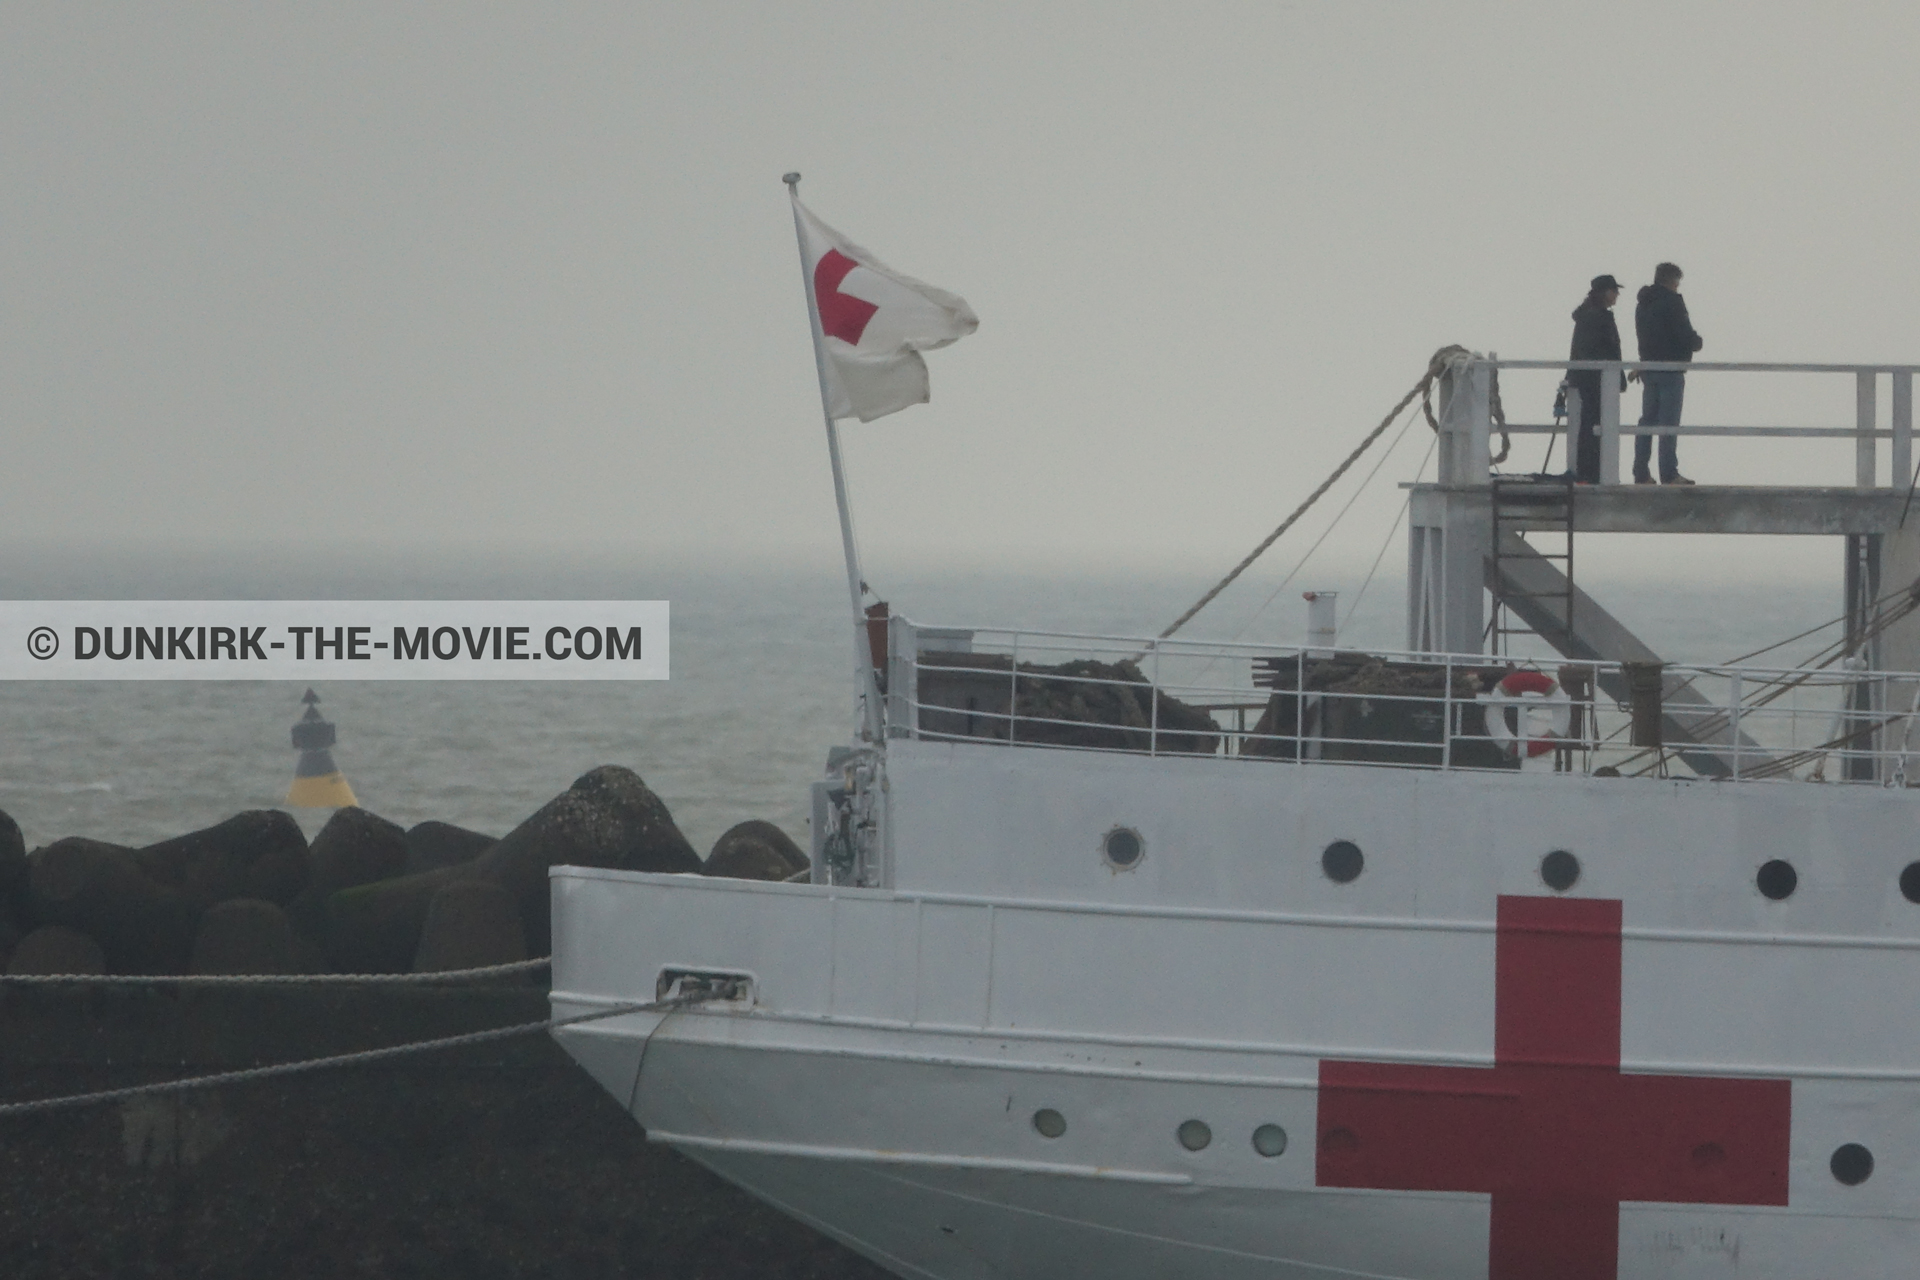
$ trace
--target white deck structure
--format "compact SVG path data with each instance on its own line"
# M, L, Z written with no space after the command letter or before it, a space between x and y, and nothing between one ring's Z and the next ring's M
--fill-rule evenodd
M1774 534L1844 537L1848 608L1867 610L1882 583L1908 585L1920 577L1920 511L1910 511L1909 492L1913 476L1913 366L1500 360L1476 357L1456 362L1440 379L1438 472L1435 484L1415 486L1409 516L1408 649L1428 652L1479 653L1486 625L1484 588L1494 551L1490 516L1492 467L1493 389L1500 370L1599 370L1602 393L1600 424L1601 483L1575 494L1575 528L1581 532ZM1627 371L1686 370L1699 377L1805 375L1845 379L1853 384L1854 423L1820 425L1693 425L1641 428L1621 425L1619 385ZM1621 484L1620 453L1622 433L1765 440L1829 439L1852 446L1854 487L1708 486L1677 488ZM1920 625L1887 638L1869 665L1920 670ZM1566 425L1506 423L1508 435L1565 434L1563 457L1572 457L1580 404L1573 391ZM1886 426L1880 425L1881 385L1888 387ZM1889 444L1884 474L1880 464L1882 440ZM1614 651L1597 655L1617 659L1640 655Z
M1475 361L1455 367L1445 400L1450 440L1484 482L1453 472L1416 496L1415 564L1433 571L1414 598L1439 600L1409 654L1367 655L890 623L878 737L837 755L815 793L813 882L795 885L556 868L553 1009L563 1015L645 1001L690 984L730 984L735 998L669 1014L632 1013L560 1031L562 1044L661 1141L906 1276L1472 1280L1887 1277L1911 1275L1920 1229L1920 793L1908 785L1918 675L1869 667L1867 648L1905 645L1899 592L1860 619L1856 652L1820 669L1632 667L1577 601L1559 679L1567 704L1500 690L1508 665L1479 651L1490 546L1468 547L1474 501L1487 510ZM1737 496L1607 487L1579 496L1584 519L1754 520ZM1905 545L1892 491L1821 491L1846 510L1825 532L1878 537L1882 579ZM1445 652L1471 596L1473 642ZM1824 499L1796 491L1809 521Z

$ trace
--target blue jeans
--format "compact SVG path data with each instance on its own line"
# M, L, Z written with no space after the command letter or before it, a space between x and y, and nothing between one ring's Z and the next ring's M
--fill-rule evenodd
M1676 426L1680 424L1684 394L1684 373L1675 371L1642 372L1642 412L1638 426ZM1662 434L1659 438L1659 477L1662 482L1671 481L1677 474L1677 436ZM1654 437L1646 434L1636 435L1633 473L1636 478L1648 475Z

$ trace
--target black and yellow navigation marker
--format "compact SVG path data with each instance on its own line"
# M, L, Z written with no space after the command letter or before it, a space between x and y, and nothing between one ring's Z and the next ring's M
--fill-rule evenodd
M292 745L301 752L295 774L285 801L290 807L337 808L357 806L357 799L332 758L330 750L336 740L335 726L321 716L317 706L320 697L309 687L302 700L307 707L304 717L291 728Z

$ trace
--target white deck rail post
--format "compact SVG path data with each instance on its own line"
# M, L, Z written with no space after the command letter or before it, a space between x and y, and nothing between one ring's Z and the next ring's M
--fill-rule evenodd
M1743 684L1742 673L1736 669L1729 675L1729 732L1732 754L1732 778L1736 781L1740 780L1742 768L1742 724Z
M1579 425L1582 419L1583 407L1583 398L1579 389L1569 381L1566 394L1566 408L1567 414L1565 459L1567 472L1578 475Z
M1443 487L1458 483L1456 475L1459 467L1455 446L1455 398L1460 389L1457 368L1443 368L1437 382L1439 437L1437 445L1437 459L1436 482Z
M1159 692L1161 679L1160 642L1156 640L1151 642L1153 651L1152 672L1149 679L1150 719L1149 756L1157 755L1157 745Z
M1856 488L1871 489L1876 485L1876 456L1874 432L1877 416L1876 409L1877 371L1861 370L1856 373Z
M1571 474L1577 474L1578 464L1578 447L1581 401L1578 391L1569 384L1566 395L1566 416L1564 450L1565 470Z
M1007 728L1007 740L1010 745L1016 741L1018 673L1020 643L1020 633L1014 632L1010 646L1010 658L1009 671L1010 677Z
M1451 362L1439 378L1440 414L1439 483L1443 485L1483 485L1487 482L1491 467L1490 437L1491 423L1491 367L1480 359L1469 359Z
M1909 369L1892 372L1891 417L1891 465L1890 484L1898 489L1910 483L1913 468L1912 457L1912 389L1913 375Z
M896 614L888 620L887 737L918 737L919 710L918 677L919 644L916 626Z
M1600 373L1600 484L1610 486L1620 484L1620 372L1618 364L1610 364Z
M1492 365L1485 360L1475 359L1466 366L1467 392L1464 407L1467 415L1465 441L1467 448L1467 473L1464 483L1484 485L1489 482L1492 464L1490 444L1491 422L1491 391Z

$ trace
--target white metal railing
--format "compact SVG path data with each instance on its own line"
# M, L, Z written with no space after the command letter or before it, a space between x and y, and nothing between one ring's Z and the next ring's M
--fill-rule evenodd
M1621 434L1790 438L1844 438L1854 440L1856 488L1906 487L1913 469L1913 378L1920 365L1808 364L1804 363L1511 360L1477 356L1457 362L1440 378L1441 422L1440 484L1484 484L1491 471L1490 436L1497 429L1492 418L1494 374L1501 370L1598 371L1601 404L1597 429L1601 446L1601 485L1619 485ZM1844 425L1694 425L1641 427L1620 421L1621 380L1625 373L1650 371L1714 374L1788 373L1850 376L1854 382L1854 422ZM1507 422L1503 428L1510 434L1565 434L1571 460L1581 414L1578 389L1570 388L1566 424ZM1878 441L1890 441L1888 487L1878 484ZM1879 426L1879 388L1883 377L1890 384L1887 426Z
M1521 769L1586 774L1703 776L1743 781L1800 779L1905 786L1920 753L1920 673L1867 671L1846 663L1824 669L1666 664L1658 669L1657 698L1644 667L1638 696L1629 665L1605 662L1531 662L1485 656L1313 650L1265 645L987 628L924 628L899 615L891 620L885 684L888 736L1078 750L1296 763L1337 762L1434 769ZM1539 671L1553 678L1558 690L1547 694L1502 691L1514 671Z

